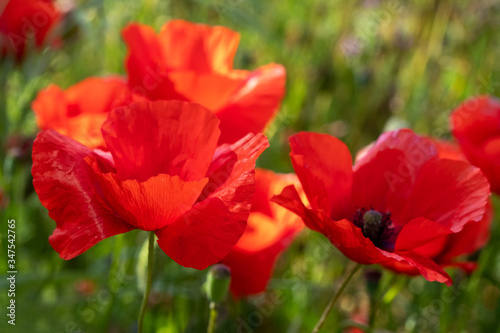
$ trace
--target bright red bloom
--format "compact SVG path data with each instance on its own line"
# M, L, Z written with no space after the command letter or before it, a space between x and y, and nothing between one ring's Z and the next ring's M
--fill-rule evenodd
M500 101L492 97L486 96L478 96L467 100L455 109L451 116L452 133L458 142L465 155L472 164L480 168L488 179L493 192L500 194Z
M167 255L183 266L203 269L225 257L244 232L254 192L254 161L267 146L267 140L262 134L249 135L232 145L217 146L219 121L211 112L196 104L174 101L137 103L111 111L101 130L109 152L93 150L53 130L44 130L39 133L33 147L33 185L42 203L49 211L49 216L57 222L57 228L48 240L63 259L72 259L105 238L135 229L155 231L159 245Z
M54 33L55 28L59 23L62 17L61 13L53 0L2 0L0 3L0 58L6 56L14 56L18 61L24 57L27 47L35 47L39 48L53 39L51 35Z
M291 212L269 200L273 194L280 192L286 185L295 184L302 193L299 181L294 174L276 174L271 171L256 168L256 190L246 230L243 235L230 253L222 262L231 268L231 291L236 296L244 296L263 292L272 274L273 268L278 257L290 244L297 234L304 226L300 218ZM303 199L307 200L304 195Z
M39 92L32 106L36 116L39 129L53 129L59 133L67 136L91 148L105 147L104 139L101 132L101 127L112 109L130 104L143 99L131 93L125 80L119 77L110 77L104 78L90 77L64 90L55 85L51 85Z
M300 133L290 138L292 163L311 205L308 209L302 202L294 186L288 186L273 200L301 216L308 227L322 233L351 260L364 264L379 264L391 267L398 262L403 262L416 268L427 280L443 282L450 286L452 282L448 274L428 256L420 254L417 249L440 237L459 232L471 221L479 222L483 219L490 194L489 184L479 169L472 166L467 162L440 158L435 142L406 130L399 130L383 134L369 151L353 166L348 148L339 140L328 135L313 133Z
M285 70L282 65L272 64L263 66L251 72L233 69L233 60L239 41L239 34L220 25L215 27L178 20L172 20L164 25L158 35L149 25L131 24L123 30L123 37L128 47L126 66L128 72L130 88L135 92L146 96L152 100L165 100L174 99L199 103L214 112L221 121L221 136L218 143L232 143L249 133L262 132L275 114L285 91Z
M456 261L458 257L472 254L485 246L490 238L490 229L493 219L493 211L491 202L489 202L486 208L484 216L479 222L471 221L465 225L461 231L440 237L414 250L417 253L429 257L435 262L443 267L452 266L459 267L468 272L473 271L477 266L476 262ZM440 157L441 158L456 160L467 161L466 158L455 144L446 141L434 140ZM412 266L402 262L396 262L394 268L397 271L412 275L419 274L418 270Z

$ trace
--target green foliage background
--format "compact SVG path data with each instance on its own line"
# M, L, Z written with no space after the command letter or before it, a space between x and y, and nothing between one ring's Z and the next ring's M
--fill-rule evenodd
M302 130L329 133L342 139L354 152L375 139L385 129L407 126L421 133L449 139L448 114L455 106L469 96L480 94L500 95L500 3L493 0L469 1L412 1L266 0L103 1L77 1L65 45L59 50L48 49L27 59L23 66L13 71L12 64L3 63L0 72L2 80L0 102L5 105L0 118L2 143L0 184L10 201L1 210L0 273L6 272L6 219L15 217L18 279L16 293L17 319L15 328L6 325L7 282L4 275L0 280L0 332L134 332L142 295L146 232L135 231L106 240L72 261L61 260L46 240L55 226L32 189L29 151L11 149L25 138L33 138L37 131L30 104L38 91L52 82L66 88L87 77L124 73L125 46L119 32L128 22L139 21L158 29L169 19L178 18L215 25L224 25L242 33L234 68L252 69L271 62L281 63L287 68L287 93L278 116L267 132L271 145L258 162L259 166L282 172L292 171L288 156L287 136ZM451 288L416 277L397 276L384 271L377 295L379 307L375 327L395 332L500 332L500 261L499 226L496 220L490 244L474 257L479 260L479 269L469 277L459 271L450 271L456 283ZM219 332L310 332L350 263L320 235L305 230L279 261L267 294L245 300L228 299L220 309ZM151 300L146 322L147 332L205 332L208 319L208 302L201 292L206 273L180 267L159 251ZM325 332L342 332L349 324L350 315L365 310L369 301L363 274L358 274L341 299L338 307L328 319Z

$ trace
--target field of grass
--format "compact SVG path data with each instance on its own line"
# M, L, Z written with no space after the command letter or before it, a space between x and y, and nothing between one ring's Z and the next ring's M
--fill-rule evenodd
M342 1L338 0L282 1L245 0L130 1L76 1L66 41L59 49L47 49L28 58L19 68L5 61L0 69L1 126L0 185L6 195L0 203L0 275L7 271L6 220L15 217L17 237L17 319L15 328L7 325L5 315L0 320L0 332L134 332L144 286L143 276L135 273L143 268L148 233L135 231L107 239L75 259L64 262L49 244L47 239L55 227L31 186L29 140L35 137L37 129L31 103L39 90L53 83L65 88L87 77L124 73L125 46L120 31L128 22L143 22L158 30L168 20L176 18L213 25L223 25L242 33L234 68L252 69L271 62L283 64L287 71L287 92L279 114L266 133L271 144L258 161L258 166L280 172L293 172L289 157L288 136L299 131L313 131L331 134L343 140L354 153L377 138L384 130L408 126L418 133L450 139L448 116L453 108L469 96L481 94L500 95L500 3L493 0L470 1L390 0ZM384 270L375 298L378 309L374 327L381 332L500 332L500 222L496 216L490 243L475 256L480 266L470 277L459 270L449 270L455 284L451 288L418 277L410 278ZM310 332L342 277L353 265L320 234L305 229L279 260L267 293L244 300L228 299L221 307L218 332ZM145 327L145 332L205 332L208 320L208 301L202 292L206 272L180 267L159 250ZM355 314L362 316L369 304L365 274L357 274L325 324L325 332L342 332L351 326ZM0 313L5 313L7 279L0 276ZM500 210L500 201L494 196L495 207ZM364 273L379 267L364 267Z

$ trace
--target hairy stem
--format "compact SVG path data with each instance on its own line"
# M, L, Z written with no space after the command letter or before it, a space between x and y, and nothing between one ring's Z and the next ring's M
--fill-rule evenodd
M323 312L321 318L320 318L312 332L313 333L318 333L324 324L325 321L328 315L333 308L336 302L352 278L361 267L361 264L357 264L345 279L342 284L332 298Z
M143 326L144 318L151 288L152 282L153 273L154 251L154 245L155 235L153 231L151 231L149 237L148 255L147 276L146 286L143 300L140 311L138 323L138 332L141 333L143 332Z

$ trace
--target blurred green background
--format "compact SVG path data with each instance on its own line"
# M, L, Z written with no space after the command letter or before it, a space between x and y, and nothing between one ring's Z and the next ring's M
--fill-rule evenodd
M55 227L33 191L30 172L30 143L37 131L30 104L39 90L52 83L67 87L87 77L124 72L125 47L119 31L130 21L140 21L158 30L168 19L177 18L213 25L223 25L242 33L234 68L252 69L271 62L281 63L287 68L287 93L278 116L267 132L272 146L258 160L259 166L282 172L292 171L288 156L288 136L301 130L329 133L342 139L354 152L374 140L385 129L407 126L421 133L449 139L448 113L466 97L479 94L500 95L500 3L494 0L472 1L376 1L313 0L309 1L221 0L192 0L176 1L146 0L133 2L92 0L76 2L67 27L65 45L58 50L48 49L27 59L22 67L12 70L12 64L3 63L0 72L2 80L0 102L5 103L7 112L1 114L2 142L0 186L5 193L0 200L1 219L0 272L7 272L6 219L16 218L17 304L16 328L6 324L7 281L4 274L0 280L0 332L134 332L142 296L143 280L144 251L147 232L135 231L106 240L72 261L61 260L46 240ZM380 300L376 326L394 332L500 332L500 229L496 220L490 245L474 256L481 265L473 275L467 276L459 271L450 271L456 283L451 288L416 277L397 276L384 271L377 295ZM247 300L228 299L221 308L218 332L310 332L314 326L340 278L350 263L320 235L305 230L279 261L267 293ZM145 326L146 332L205 332L208 319L208 302L200 290L207 273L180 267L161 252L157 256L156 272ZM363 274L358 274L327 321L325 332L344 332L353 314L364 315L369 301Z

